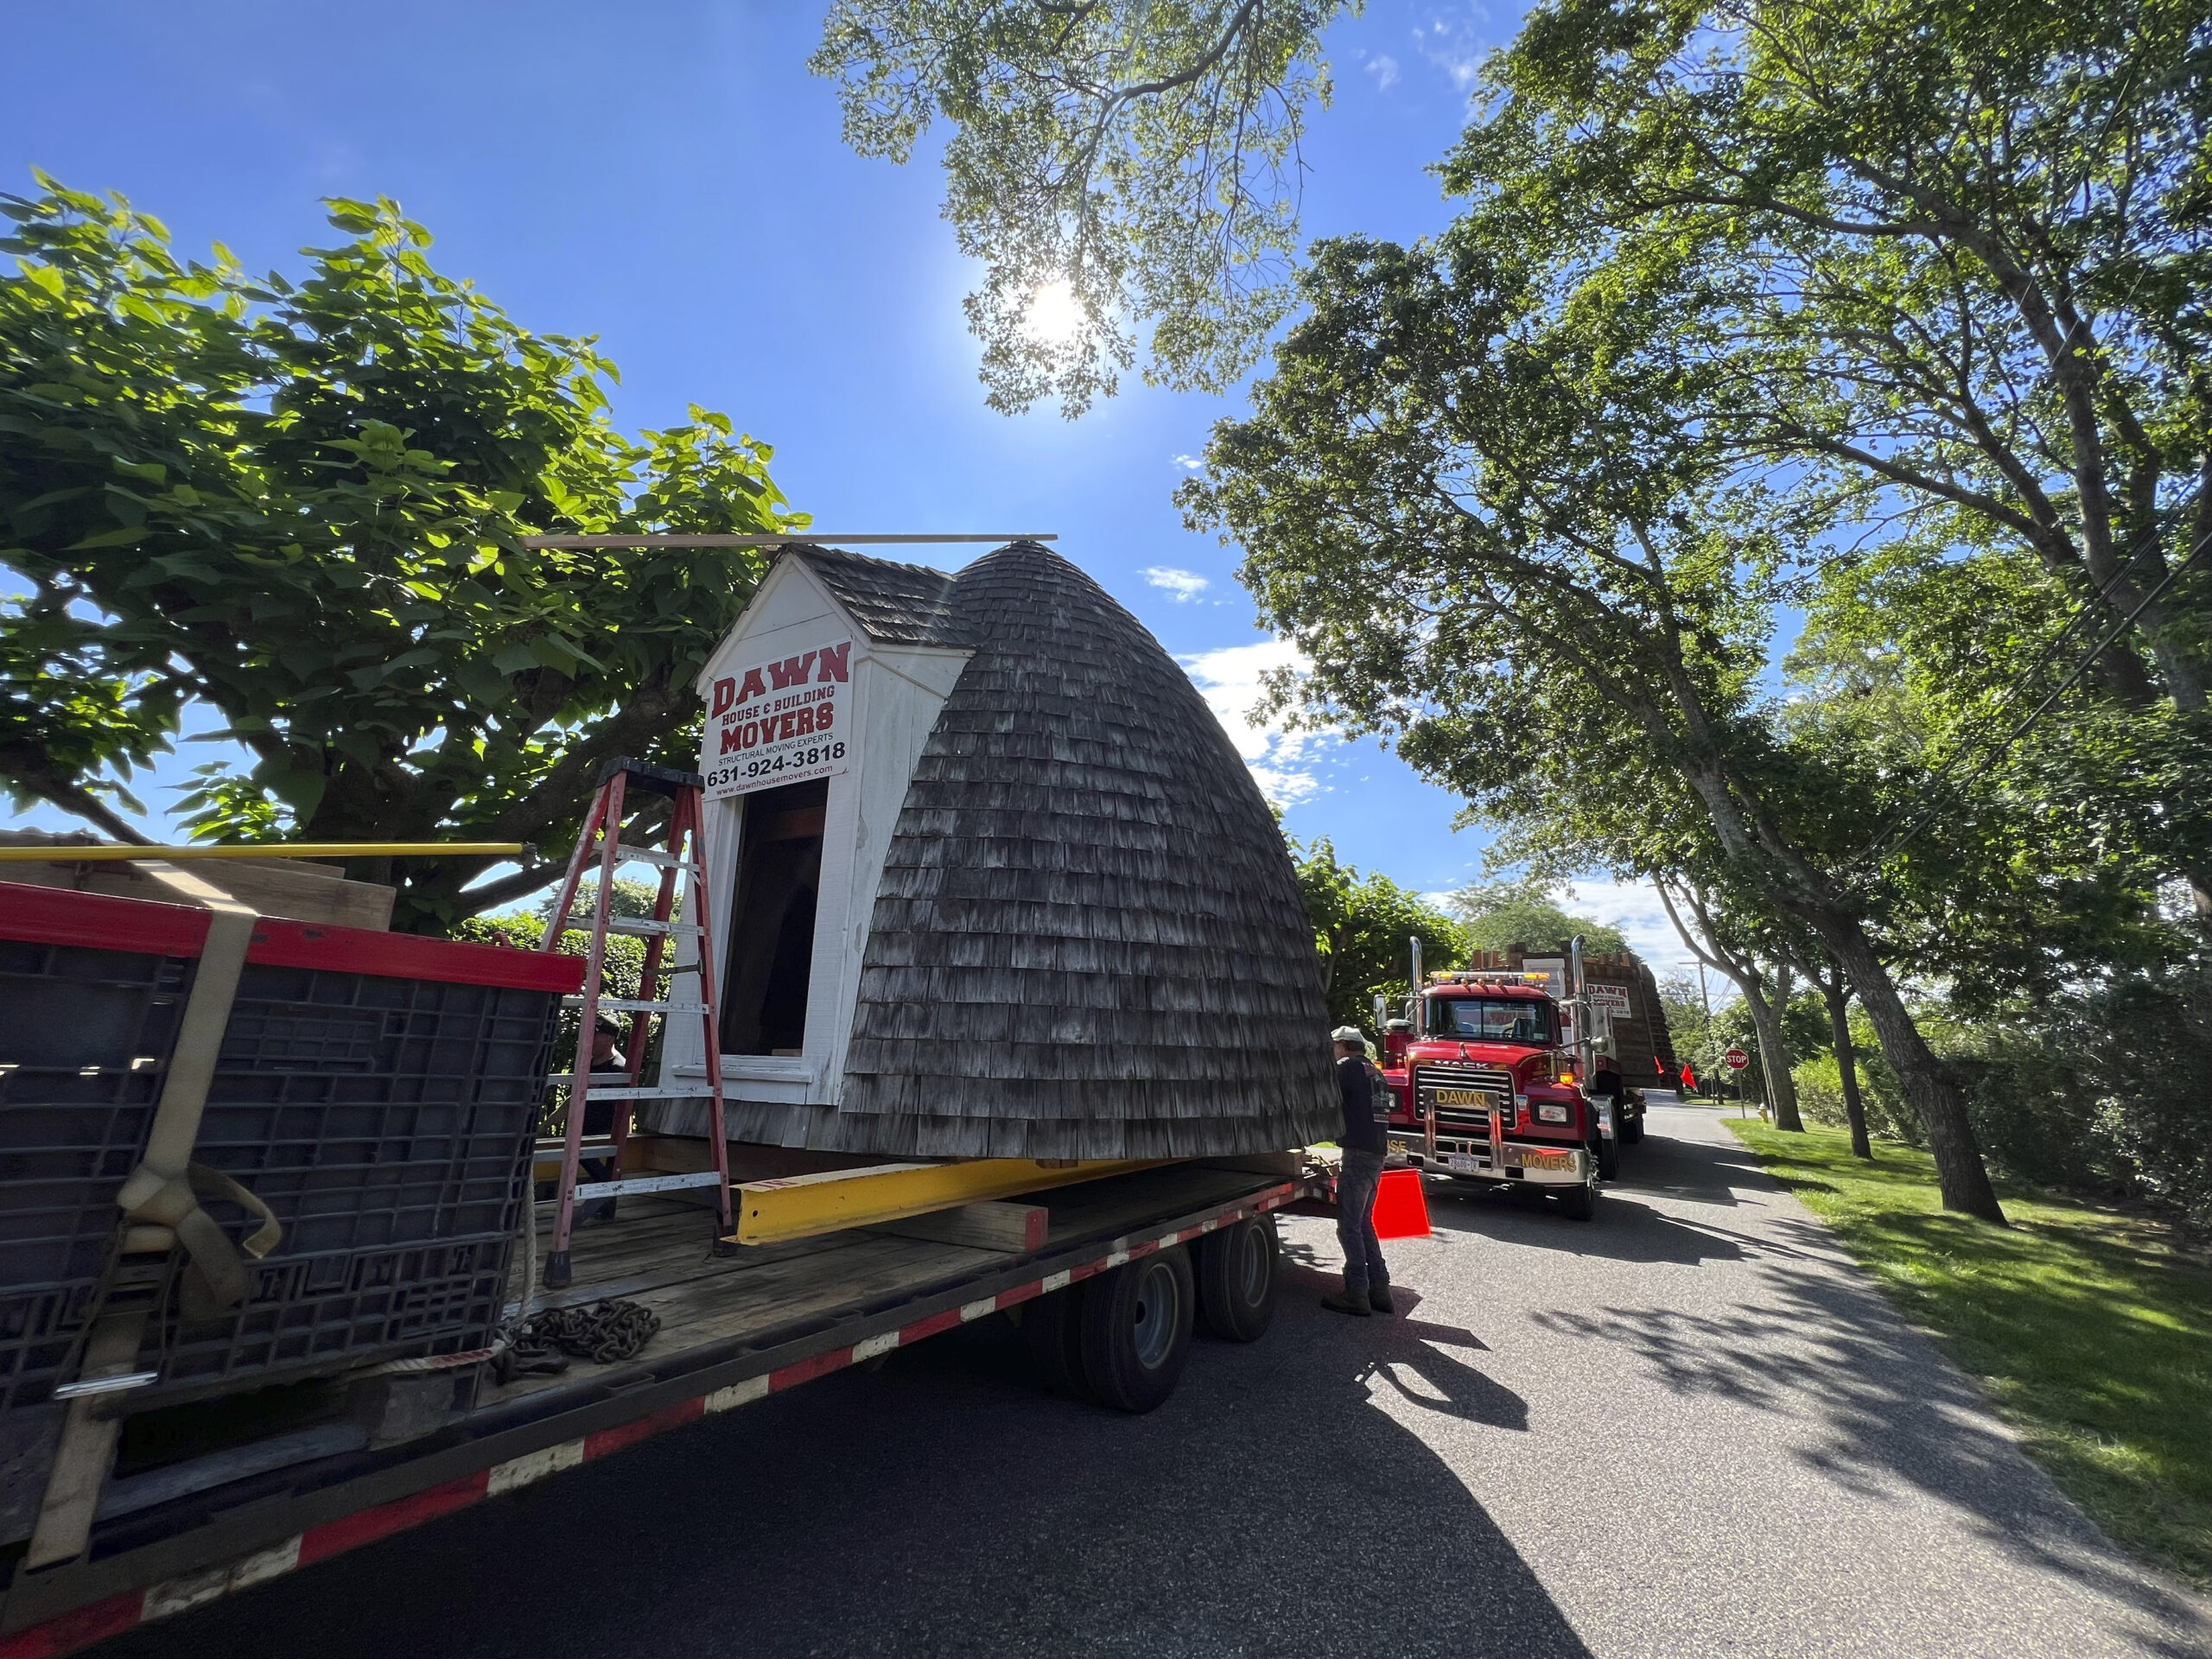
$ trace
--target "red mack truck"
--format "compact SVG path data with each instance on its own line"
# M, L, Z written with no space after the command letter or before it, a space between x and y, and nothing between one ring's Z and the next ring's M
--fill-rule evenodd
M1591 1219L1602 1181L1617 1173L1619 1139L1616 1100L1586 1093L1599 1048L1588 1036L1601 1021L1574 1004L1588 1001L1579 948L1573 952L1567 973L1577 996L1565 1007L1552 991L1558 980L1549 973L1474 969L1421 976L1418 941L1413 951L1414 995L1404 1018L1385 1020L1383 1072L1396 1096L1389 1128L1391 1149L1419 1169L1462 1179L1543 1188L1575 1219Z

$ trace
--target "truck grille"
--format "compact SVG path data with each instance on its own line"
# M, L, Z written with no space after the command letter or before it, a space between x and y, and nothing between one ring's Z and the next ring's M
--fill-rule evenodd
M1450 1063L1423 1064L1415 1067L1414 1084L1417 1102L1440 1132L1471 1133L1487 1137L1489 1131L1489 1114L1494 1103L1510 1118L1515 1088L1511 1073L1501 1068ZM1439 1091L1472 1091L1478 1098L1440 1101Z

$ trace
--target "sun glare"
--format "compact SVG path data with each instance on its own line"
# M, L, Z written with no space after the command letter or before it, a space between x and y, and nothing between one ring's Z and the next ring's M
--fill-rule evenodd
M1033 291L1025 318L1025 329L1038 342L1050 346L1064 345L1073 340L1083 322L1083 313L1069 283L1064 280L1041 285Z

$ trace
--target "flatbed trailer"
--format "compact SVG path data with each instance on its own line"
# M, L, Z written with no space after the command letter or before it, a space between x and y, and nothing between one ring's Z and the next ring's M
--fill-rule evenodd
M716 1255L707 1212L676 1198L623 1199L620 1218L575 1236L573 1284L535 1297L534 1307L576 1307L619 1298L652 1310L662 1327L635 1358L499 1382L480 1359L446 1373L459 1402L394 1444L376 1443L392 1430L345 1417L242 1442L111 1481L84 1558L28 1573L16 1550L0 1608L0 1659L58 1659L143 1624L160 1620L622 1451L632 1445L978 1320L1016 1310L1118 1269L1252 1222L1272 1249L1273 1211L1325 1195L1325 1185L1260 1160L1179 1162L1052 1191L1046 1243L1033 1252L1007 1252L863 1228ZM520 1260L510 1294L522 1294Z

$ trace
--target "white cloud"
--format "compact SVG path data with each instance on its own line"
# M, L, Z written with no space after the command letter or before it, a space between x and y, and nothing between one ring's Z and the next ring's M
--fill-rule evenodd
M1211 587L1210 580L1192 572L1173 567L1154 566L1147 568L1142 573L1149 585L1170 592L1179 602L1190 601Z
M1378 91L1386 91L1400 79L1400 66L1395 59L1387 54L1377 54L1365 64L1366 71L1376 77Z
M1250 770L1264 797L1273 805L1286 810L1301 804L1321 791L1321 785L1316 774L1304 769L1251 766Z
M1570 892L1555 895L1558 903L1571 914L1587 918L1617 928L1639 957L1661 977L1688 955L1660 902L1655 887L1644 881L1618 881L1599 876L1576 880ZM1440 908L1448 908L1452 890L1421 893L1423 899Z
M1205 464L1202 457L1179 453L1173 456L1174 462L1187 471L1195 472L1201 469Z
M1281 639L1222 648L1179 659L1271 802L1282 808L1295 805L1319 793L1322 786L1307 754L1316 734L1286 731L1272 721L1253 720L1251 713L1264 694L1260 677L1268 670L1286 667L1300 671L1306 664L1294 645Z
M1482 7L1474 7L1467 17L1433 21L1425 29L1416 25L1412 34L1423 55L1433 64L1445 71L1457 88L1465 92L1476 82L1491 48L1479 39L1478 26L1487 20Z
M1662 908L1656 889L1649 881L1618 881L1598 877L1575 881L1572 898L1562 901L1567 910L1612 925L1623 934L1631 949L1658 975L1663 976L1675 962L1689 955Z

